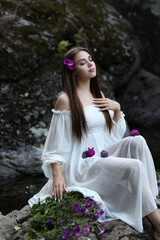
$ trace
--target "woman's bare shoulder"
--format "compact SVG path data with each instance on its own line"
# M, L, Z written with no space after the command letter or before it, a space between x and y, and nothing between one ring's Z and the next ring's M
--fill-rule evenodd
M54 109L57 110L63 111L64 110L70 110L69 101L68 95L66 93L62 93L57 99Z

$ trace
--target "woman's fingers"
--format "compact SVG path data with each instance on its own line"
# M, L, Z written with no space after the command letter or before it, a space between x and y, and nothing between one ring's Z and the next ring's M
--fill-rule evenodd
M59 185L54 187L53 186L53 190L51 190L51 195L54 191L54 196L56 202L56 200L60 201L62 199L63 193L63 187L65 191L66 189L61 185Z

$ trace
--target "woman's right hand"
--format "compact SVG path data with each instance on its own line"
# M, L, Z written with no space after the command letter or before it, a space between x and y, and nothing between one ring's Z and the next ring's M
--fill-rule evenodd
M53 186L50 193L52 195L53 192L54 194L55 202L56 200L60 201L61 200L63 195L63 191L67 191L65 185L65 181L63 175L60 173L56 174L54 177Z

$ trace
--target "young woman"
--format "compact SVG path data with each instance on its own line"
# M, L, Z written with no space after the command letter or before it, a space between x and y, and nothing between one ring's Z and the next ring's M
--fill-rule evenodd
M50 127L43 151L42 158L43 163L42 168L45 175L49 180L39 193L29 200L30 206L38 202L39 197L42 201L49 195L54 194L55 200L59 201L63 196L63 191L67 190L69 191L74 190L82 192L86 196L90 196L96 201L101 202L105 212L102 216L99 221L103 222L107 220L120 219L133 227L140 232L143 232L142 218L146 215L150 219L155 229L155 239L160 240L160 215L156 207L155 199L158 194L157 184L155 170L152 157L145 140L142 136L131 136L123 138L126 128L125 120L119 103L110 99L106 98L99 88L97 78L95 62L92 55L87 49L80 47L76 47L69 50L66 54L62 68L62 81L65 92L58 97L54 109L52 109L53 115ZM95 154L91 156L86 155L88 148L94 148Z

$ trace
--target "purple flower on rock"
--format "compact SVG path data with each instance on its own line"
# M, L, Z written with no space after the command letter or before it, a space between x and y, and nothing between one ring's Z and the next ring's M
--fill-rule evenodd
M52 219L48 219L46 222L47 225L49 225L53 224L53 220Z
M74 234L74 236L78 236L80 231L79 225L75 226L72 230Z
M101 225L102 226L107 224L109 222L105 221L107 222L102 222Z
M139 135L139 131L135 129L131 131L131 136L134 136Z
M67 240L68 239L68 235L63 235L62 238L62 240Z
M73 205L74 205L75 210L77 213L80 212L80 205L82 204L78 203L74 203Z
M90 229L89 225L87 228L84 224L83 228L84 226L83 233L85 235L87 235Z
M60 208L63 208L65 205L66 204L61 204Z
M48 219L46 222L47 227L50 229L54 228L53 227L53 220L52 219Z
M62 240L67 240L68 238L68 234L69 236L70 232L67 227L63 227L65 228L61 231L63 232Z
M84 207L80 208L80 210L81 214L83 212L89 212L87 211L89 210Z
M87 214L85 214L85 219L88 219L89 217L89 215Z
M95 151L93 147L92 149L89 149L88 152L88 156L91 157L95 155Z
M109 153L107 151L103 150L102 150L100 154L101 154L101 157L108 157L109 155Z
M103 228L100 233L97 234L99 235L101 235L105 232L105 228Z
M103 216L104 211L102 209L99 213L94 216L95 220L99 219L102 214Z

